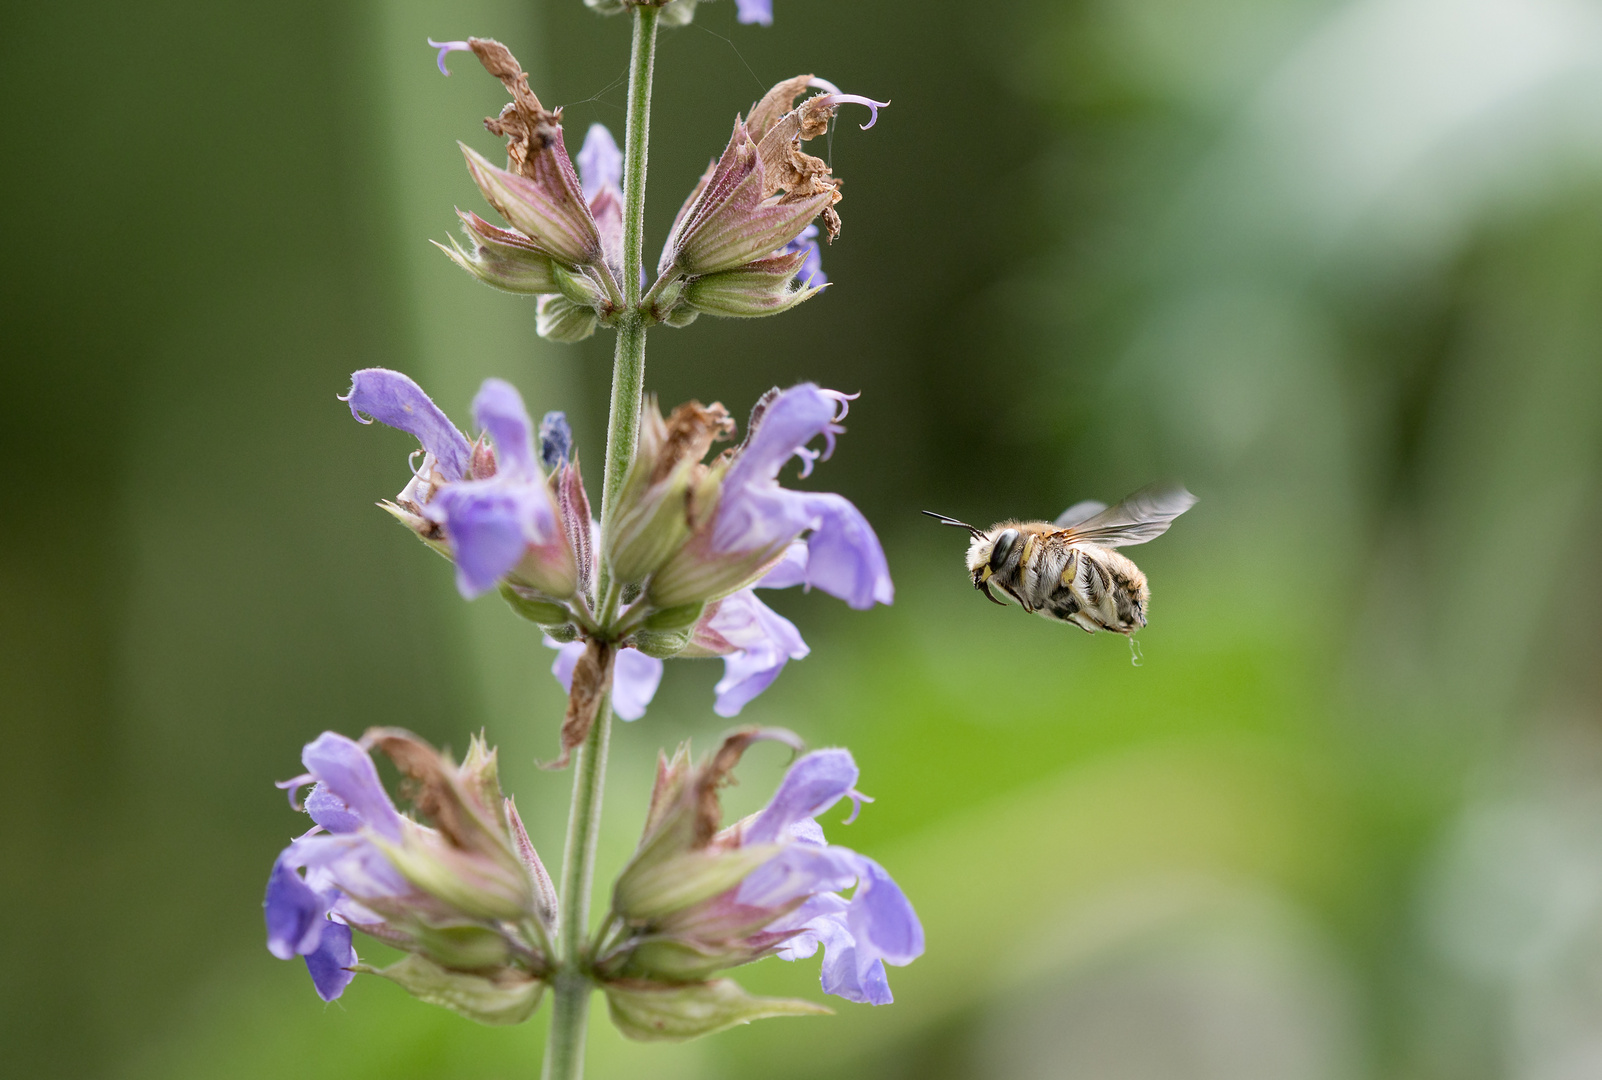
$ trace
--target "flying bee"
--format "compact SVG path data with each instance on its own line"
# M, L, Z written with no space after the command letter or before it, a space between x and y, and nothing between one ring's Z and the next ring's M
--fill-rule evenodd
M1153 485L1134 493L1112 508L1093 500L1076 503L1052 522L1002 521L985 531L944 515L923 511L943 523L967 529L972 537L966 561L974 586L993 602L1005 606L992 589L1012 598L1027 612L1075 624L1091 634L1101 629L1128 635L1145 626L1150 591L1145 574L1116 548L1151 541L1166 531L1172 521L1198 500L1181 486Z

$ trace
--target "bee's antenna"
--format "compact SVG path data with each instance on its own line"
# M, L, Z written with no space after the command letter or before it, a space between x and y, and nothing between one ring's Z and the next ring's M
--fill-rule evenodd
M948 516L929 511L920 512L935 519L940 523L945 525L963 528L969 531L974 538L981 538L985 536L985 532L967 523Z

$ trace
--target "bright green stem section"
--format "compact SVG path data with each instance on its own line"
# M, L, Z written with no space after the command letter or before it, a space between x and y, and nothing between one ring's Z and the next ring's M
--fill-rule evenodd
M589 1001L593 985L584 969L587 962L585 947L588 935L589 909L612 716L609 693L574 763L574 781L559 893L560 905L559 967L554 987L554 1000L543 1075L546 1080L578 1080L582 1076Z
M574 783L560 885L559 963L554 985L554 1003L543 1074L546 1080L579 1080L582 1076L589 1003L593 986L586 969L589 913L612 715L609 692L574 763ZM633 455L637 439L644 375L646 323L639 310L651 90L658 11L635 8L624 156L623 284L628 310L618 325L603 485L602 518L604 522ZM603 599L602 628L608 632L617 612L604 565L598 592Z

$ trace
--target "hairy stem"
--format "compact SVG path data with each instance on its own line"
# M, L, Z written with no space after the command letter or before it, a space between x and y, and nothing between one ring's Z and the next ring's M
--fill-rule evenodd
M589 1003L592 989L587 951L589 912L612 716L609 691L574 765L574 785L564 852L560 896L559 954L551 1025L544 1067L544 1080L579 1080L582 1076ZM636 447L643 384L646 329L645 317L639 310L643 256L643 225L651 91L658 12L654 7L635 8L625 139L623 269L627 311L618 326L603 483L602 518L604 522ZM616 616L615 603L606 602L600 614L602 633L610 633ZM603 564L597 596L608 597L614 592Z
M574 781L559 894L560 929L558 971L555 981L553 1009L544 1067L544 1080L578 1080L583 1074L584 1045L592 983L586 970L589 909L612 715L609 693L574 763Z

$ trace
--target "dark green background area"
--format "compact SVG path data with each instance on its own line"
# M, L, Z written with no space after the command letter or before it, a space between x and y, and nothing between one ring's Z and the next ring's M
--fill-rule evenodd
M869 133L849 107L822 149L846 184L829 291L784 317L652 332L646 384L664 402L721 400L740 418L764 388L805 379L860 394L836 456L803 483L847 494L879 529L898 586L896 605L858 614L822 594L772 596L814 648L740 717L853 749L875 804L829 835L884 862L924 916L928 955L892 976L894 1006L755 1025L684 1046L641 1046L594 1025L592 1077L1439 1078L1590 1076L1602 1024L1602 192L1602 8L1556 0L1024 0L1009 4L779 0L773 29L737 26L728 0L661 37L648 206L649 251L741 110L776 80L805 71L893 104ZM534 767L554 753L562 701L538 635L492 598L463 604L448 569L373 505L405 482L406 437L354 423L337 399L355 368L381 364L412 372L460 422L482 377L512 378L536 411L567 409L586 464L601 460L611 338L558 348L534 337L532 303L478 287L425 243L453 228L453 205L484 211L452 140L489 154L501 90L462 55L442 80L422 39L490 34L511 45L578 145L591 121L621 128L628 27L569 0L254 4L11 4L0 19L0 461L0 721L6 760L0 792L0 1062L21 1077L522 1077L536 1074L547 1014L516 1030L484 1030L369 978L324 1007L299 966L266 955L258 904L272 856L302 824L272 787L317 732L397 723L459 750L484 727L542 853L557 863L569 777ZM916 515L927 508L985 523L1121 494L1159 476L1184 479L1202 502L1138 557L1156 596L1138 667L1125 643L992 608L966 586L960 535ZM709 712L717 663L674 663L647 718L617 729L598 880L609 881L637 835L656 749L690 736L704 749L727 724ZM816 963L767 960L739 975L755 991L818 997ZM726 801L732 814L759 806L784 762L758 749Z

